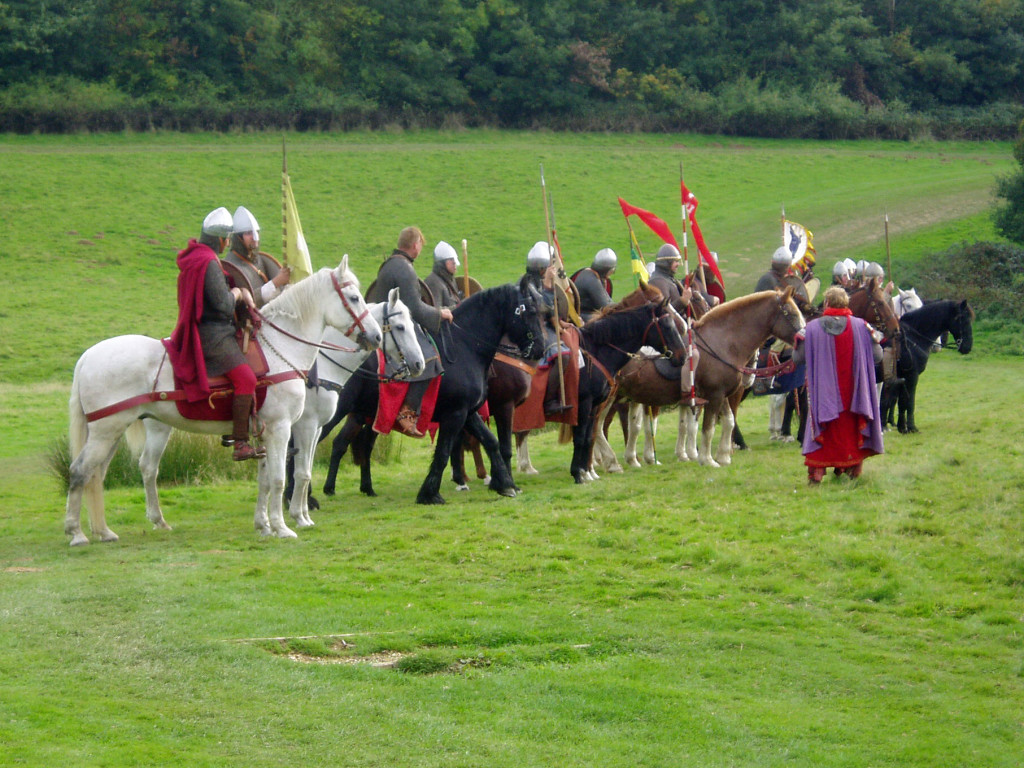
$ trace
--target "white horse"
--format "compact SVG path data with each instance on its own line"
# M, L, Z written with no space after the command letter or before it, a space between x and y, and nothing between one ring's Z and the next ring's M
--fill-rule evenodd
M317 359L318 386L306 389L305 404L302 415L292 426L292 442L297 452L294 458L293 480L294 484L289 511L298 529L315 525L309 514L308 497L315 447L319 441L322 428L335 414L341 389L353 374L358 374L360 366L369 354L367 350L321 351ZM415 324L406 305L400 301L399 288L394 288L389 293L387 302L369 304L370 313L381 327L384 335L381 348L387 358L409 375L419 376L425 368L425 360L416 336ZM328 327L324 337L325 341L339 343L340 332Z
M173 374L161 341L137 334L110 338L89 348L76 363L69 404L71 465L65 524L72 546L89 543L79 524L84 495L93 534L103 541L117 541L117 535L106 526L103 502L103 481L121 436L128 432L129 444L136 448L144 441L139 462L145 486L147 518L159 529L170 529L160 509L156 485L159 463L172 429L217 435L231 432L231 421L198 421L184 418L168 395L174 391ZM263 307L260 337L269 367L268 377L285 378L269 387L259 415L264 425L263 438L267 456L259 462L257 501L254 522L257 531L282 537L296 537L284 522L282 505L287 445L291 426L302 412L306 390L302 372L312 367L320 339L328 325L342 330L365 348L379 348L383 337L379 324L370 316L355 275L349 270L347 255L336 269L325 268L296 284Z
M897 318L910 311L919 309L923 306L923 302L916 292L915 287L905 291L901 289L897 289L898 293L891 298L892 307Z

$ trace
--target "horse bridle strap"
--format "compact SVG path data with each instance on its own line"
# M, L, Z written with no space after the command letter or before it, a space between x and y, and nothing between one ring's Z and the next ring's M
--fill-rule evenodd
M370 313L367 307L361 314L356 315L344 294L342 289L350 286L354 284L351 280L340 284L336 274L332 271L331 276L333 287L339 297L342 301L343 305L353 319L353 323L343 335L349 336L353 329L358 327L361 333L366 334L366 330L361 321Z
M256 313L262 322L287 337L303 344L321 349L351 353L359 351L359 347L347 347L323 341L317 342L306 339L291 333L268 319L256 310ZM349 328L349 334L355 326L354 325Z
M148 392L110 405L85 414L87 422L95 421L136 406L159 401L180 401L188 398L184 390L164 390ZM296 371L286 371L257 378L256 387L264 387L290 380L305 377L308 372ZM230 388L211 392L209 399L212 407L212 399L230 396L234 393Z

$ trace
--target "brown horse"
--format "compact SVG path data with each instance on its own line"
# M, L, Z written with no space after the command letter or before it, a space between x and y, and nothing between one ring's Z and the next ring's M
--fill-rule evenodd
M729 399L740 393L749 382L751 358L765 341L772 336L793 344L797 333L804 327L805 321L792 297L792 287L781 291L764 291L729 301L714 308L693 324L693 336L699 355L695 368L694 388L697 397L705 401L700 449L694 445L697 460L703 465L715 467L731 462L734 411ZM689 393L682 391L680 381L663 378L648 361L637 358L624 368L619 378L619 391L625 398L651 405L689 405ZM723 423L721 440L715 457L710 456L714 427L720 417ZM692 423L693 442L696 443L696 408L682 408L683 419ZM677 457L686 458L683 443L677 441Z

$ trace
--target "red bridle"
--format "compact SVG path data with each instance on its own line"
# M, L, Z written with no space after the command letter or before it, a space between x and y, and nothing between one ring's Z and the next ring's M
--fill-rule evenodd
M332 270L331 275L332 283L337 294L340 298L346 310L353 320L353 323L344 334L347 338L356 327L365 337L366 331L361 321L368 315L368 309L364 310L361 314L356 315L350 303L345 296L342 289L355 284L351 281L340 283L335 273Z

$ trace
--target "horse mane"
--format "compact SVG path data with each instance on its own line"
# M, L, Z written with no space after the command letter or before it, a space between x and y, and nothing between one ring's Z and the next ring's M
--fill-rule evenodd
M649 303L620 310L611 313L606 316L596 318L585 324L581 331L592 342L598 344L607 344L620 341L624 336L628 337L643 330L649 321Z
M700 328L711 321L738 311L742 311L754 304L762 301L769 296L775 295L778 291L768 290L750 294L727 301L712 308L692 325L693 329Z
M659 304L664 297L661 291L656 287L648 284L644 284L629 293L620 301L606 306L597 311L588 324L604 318L612 314L631 309L649 303Z
M321 283L329 282L332 269L328 267L324 267L303 280L291 285L279 295L267 303L260 311L263 316L268 318L279 317L299 318L303 316L312 299L322 288ZM345 276L345 280L354 282L361 291L358 279L350 269Z
M467 297L452 309L453 315L464 314L467 309L473 309L478 304L484 304L498 298L505 299L504 294L509 293L514 293L518 294L519 290L515 283L507 283L479 291Z

